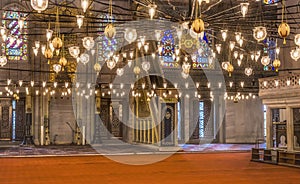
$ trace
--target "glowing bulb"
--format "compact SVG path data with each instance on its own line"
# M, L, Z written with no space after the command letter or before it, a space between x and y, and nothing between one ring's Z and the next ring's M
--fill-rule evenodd
M83 10L84 14L85 13L89 5L89 0L81 0L81 6Z
M83 22L84 16L82 15L76 15L78 28L81 28L82 24L83 26Z
M249 3L240 3L241 7L241 12L243 16L244 17L245 17L248 11L248 9Z
M221 30L221 34L223 41L226 41L227 35L228 30Z
M150 19L153 19L154 16L156 11L157 5L153 4L149 4L148 6L149 10Z

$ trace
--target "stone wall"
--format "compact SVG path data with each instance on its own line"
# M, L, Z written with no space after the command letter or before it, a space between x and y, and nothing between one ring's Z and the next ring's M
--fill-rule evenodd
M261 99L255 98L257 99L245 100L240 100L237 104L232 101L226 101L226 112L225 116L226 120L226 143L254 143L257 138L263 138L263 120L264 122L263 113L263 107Z
M72 143L73 139L72 131L76 129L75 120L75 115L73 111L72 102L71 98L62 98L58 97L56 98L52 98L50 102L50 112L49 116L50 130L50 137L51 143L56 144L68 144ZM69 122L70 126L68 124Z

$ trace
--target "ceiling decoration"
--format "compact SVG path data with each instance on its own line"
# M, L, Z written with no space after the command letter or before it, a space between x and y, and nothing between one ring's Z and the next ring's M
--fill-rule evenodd
M151 72L156 67L148 60L137 62L135 58L150 57L160 60L161 67L179 68L182 72L180 77L186 78L196 72L203 74L203 70L213 70L217 68L215 62L219 62L225 74L225 79L229 90L234 85L244 89L248 88L258 90L257 78L265 76L276 75L282 65L279 59L279 49L288 41L294 41L295 47L290 50L291 59L298 60L300 56L300 37L297 33L297 24L293 24L291 20L296 13L290 12L296 5L286 5L286 0L280 1L276 0L268 1L245 0L241 1L226 0L185 0L181 1L157 0L148 1L144 0L134 0L129 8L119 1L82 0L78 1L72 0L33 0L29 1L21 1L27 8L21 11L25 16L21 16L16 19L21 35L26 33L32 40L30 53L34 54L35 58L47 61L48 70L40 71L50 75L49 83L57 82L59 77L66 76L73 76L70 81L75 81L74 73L77 67L82 64L87 68L89 63L99 76L99 80L110 83L100 78L106 76L122 76L127 71L123 69L126 64L136 76L143 72ZM152 32L153 38L143 35L143 31L154 29L147 27L121 27L126 23L133 21L148 20L156 21L160 20L173 22L175 26L168 30L156 28ZM5 43L12 42L18 42L14 35L9 33L9 27L0 26L0 34ZM4 69L8 69L9 57L3 50L0 59L0 66ZM103 55L97 57L101 51L98 42L99 37L103 37ZM126 41L126 46L119 48L112 47ZM72 39L66 39L66 35L77 35ZM239 84L243 81L243 88ZM5 11L4 7L0 7Z

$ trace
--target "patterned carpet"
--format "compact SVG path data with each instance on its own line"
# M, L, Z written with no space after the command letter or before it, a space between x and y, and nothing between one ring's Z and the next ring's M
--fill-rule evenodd
M128 146L124 145L99 145L95 150L92 146L88 145L83 146L73 145L61 145L39 146L21 146L17 143L4 143L0 141L0 157L6 157L41 156L47 156L84 155L94 155L103 154L101 155L110 154L112 155L117 154L136 154L155 153L159 153L157 147L148 145L140 146L142 145L132 145ZM250 151L256 145L252 144L202 144L198 145L188 144L179 145L181 149L180 152L234 152L241 152ZM260 147L264 147L264 145L260 145Z

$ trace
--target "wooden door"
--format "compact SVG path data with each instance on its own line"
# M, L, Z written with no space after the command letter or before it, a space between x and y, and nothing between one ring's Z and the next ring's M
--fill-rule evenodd
M11 140L12 138L12 107L11 100L9 99L1 99L0 102L0 140Z
M24 136L25 119L25 99L20 100L16 102L15 113L15 140L22 140Z

